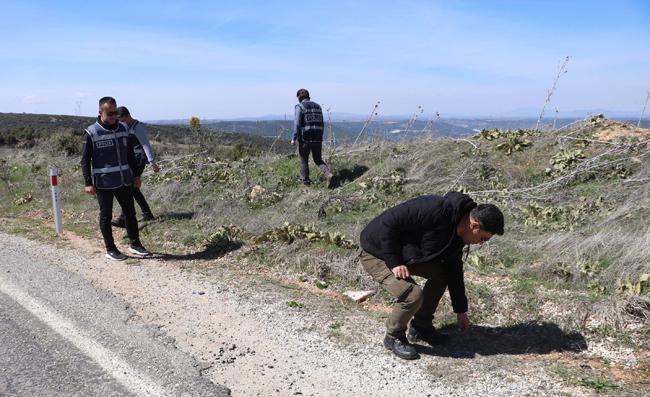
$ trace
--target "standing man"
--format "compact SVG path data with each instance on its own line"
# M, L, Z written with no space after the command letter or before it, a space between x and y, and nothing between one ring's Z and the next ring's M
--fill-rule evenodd
M99 100L99 112L98 121L86 128L84 134L81 161L81 165L85 183L85 192L97 197L100 210L99 224L106 248L106 257L111 260L120 261L128 258L118 250L114 242L111 225L113 198L117 199L125 215L125 223L130 243L128 251L142 258L151 254L143 247L139 239L139 231L134 209L132 188L140 186L140 178L134 152L134 147L137 141L134 135L129 134L125 125L119 123L117 117L118 113L115 99L111 97L104 97Z
M361 233L360 241L362 248L360 258L363 268L397 300L386 323L386 334L383 345L397 356L404 359L418 359L419 355L412 343L423 341L431 345L445 343L447 336L438 332L432 325L434 312L445 290L449 289L453 310L457 315L458 328L462 331L469 329L468 306L465 290L462 256L462 250L465 245L482 243L489 240L494 234L503 235L504 219L502 212L493 204L476 204L468 195L457 192L449 192L444 197L433 195L422 196L405 202L387 210L371 221ZM422 289L412 278L413 274L427 279Z
M333 176L328 167L322 160L322 147L324 124L322 110L320 105L310 100L310 93L305 89L300 89L296 92L299 104L295 106L294 131L291 142L292 146L298 143L298 151L301 162L301 175L304 185L310 185L308 160L311 152L314 161L324 176L327 182L327 187L331 186Z
M141 175L146 165L150 163L154 172L159 172L160 168L156 163L154 153L148 138L148 130L145 124L131 117L129 110L124 105L117 108L119 121L127 126L129 133L134 135L137 139L137 143L134 147L135 156L138 169L134 171L137 175ZM142 211L144 221L153 220L154 217L148 204L141 191L140 187L133 187L133 197L140 207ZM119 217L111 221L112 226L125 228L125 217L123 211Z

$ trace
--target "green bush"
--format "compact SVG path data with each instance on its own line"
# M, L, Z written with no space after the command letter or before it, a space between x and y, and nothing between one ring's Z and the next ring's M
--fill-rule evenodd
M542 206L537 201L532 201L527 205L520 209L521 213L519 217L523 218L525 226L544 231L564 231L568 230L572 231L576 229L581 225L586 224L590 216L604 208L603 198L599 197L591 202L584 197L581 197L581 202L578 204L563 206Z
M341 247L347 249L357 249L358 247L353 241L348 239L338 232L326 232L319 230L314 225L309 225L291 224L287 222L283 226L275 228L255 238L256 243L271 241L280 241L290 243L298 239L306 239L313 242L323 242Z
M406 171L402 168L397 168L388 175L386 176L381 176L373 177L372 180L359 182L358 185L364 189L375 189L390 195L399 195L403 193L403 187L407 181L405 177Z
M27 147L33 147L39 137L39 134L35 132L34 128L28 127L16 127L6 130L0 130L0 145L19 145Z
M61 153L67 156L72 156L79 155L81 151L82 140L80 134L78 134L69 129L55 131L51 138L49 140L49 148L56 153Z
M538 134L535 131L522 129L502 131L498 129L486 130L488 129L484 129L472 137L475 139L480 139L496 143L494 147L497 150L502 151L509 155L516 151L521 151L525 148L532 146L533 142L530 138Z

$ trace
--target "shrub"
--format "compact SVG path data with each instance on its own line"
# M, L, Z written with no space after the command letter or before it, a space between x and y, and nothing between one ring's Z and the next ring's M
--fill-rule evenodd
M365 181L359 182L359 186L365 189L375 189L390 195L398 195L403 193L403 187L406 181L405 176L406 171L402 168L397 168L388 175L386 176L380 176L374 177L369 181Z
M358 248L356 244L341 234L336 232L326 232L319 230L314 225L307 225L291 224L287 222L281 227L275 228L255 238L255 242L280 241L291 243L297 239L306 239L313 242L320 241L348 249L354 249Z
M556 175L561 174L586 157L581 149L571 149L565 148L551 157L550 162L552 166L552 169L549 168L546 170L547 174L554 174Z
M72 156L81 154L81 140L80 136L69 129L55 131L49 140L49 145L50 149L56 153L62 153L68 156Z
M535 201L530 202L528 205L520 209L525 226L545 231L563 231L576 229L578 225L587 223L588 217L604 208L602 196L593 201L588 201L582 196L580 204L564 206L543 206Z

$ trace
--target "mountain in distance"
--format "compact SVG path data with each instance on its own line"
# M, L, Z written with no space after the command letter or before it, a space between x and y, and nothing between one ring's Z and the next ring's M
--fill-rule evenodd
M532 118L537 119L539 116L541 108L534 108L529 107L525 108L519 108L501 112L467 114L469 113L445 113L442 118L477 119L528 119ZM593 108L589 109L559 110L557 113L558 118L562 118L583 119L592 115L603 114L606 118L613 119L634 119L640 117L640 111L626 111L601 108ZM555 118L555 108L551 106L547 106L544 115L544 119L551 119Z
M458 113L454 112L446 113L441 113L441 120L447 121L452 120L475 120L498 119L538 119L540 108L524 107L501 112L487 113ZM557 115L558 119L583 119L591 115L603 114L606 118L630 120L638 119L641 111L627 111L598 108L591 109L578 109L566 111L559 111ZM201 118L202 124L210 124L222 122L231 122L246 121L250 122L261 121L293 121L293 110L283 114L270 114L259 116L249 116L222 118ZM364 114L345 112L331 112L329 116L333 122L365 122L371 114ZM383 114L379 113L373 117L373 121L396 122L410 119L413 114ZM151 120L145 121L153 124L164 125L174 124L179 125L186 125L189 121L189 117L185 119ZM553 107L549 105L545 112L544 120L553 120L556 115ZM430 120L431 114L419 114L419 120ZM324 108L324 119L328 122L328 115Z
M464 136L474 132L469 128L440 121L436 121L429 129L426 125L428 120L418 120L409 127L407 119L389 121L375 120L367 125L363 134L368 137L393 140L408 139L431 133L436 136ZM288 140L291 139L293 128L293 120L269 120L245 121L240 120L236 121L203 121L202 126L217 131L229 131L250 134L267 137L280 137ZM329 138L330 126L337 142L345 142L354 141L364 127L365 121L335 121L325 124L325 136Z

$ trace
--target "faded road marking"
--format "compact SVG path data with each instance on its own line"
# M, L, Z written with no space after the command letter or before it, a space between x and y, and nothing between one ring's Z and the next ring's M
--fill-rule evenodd
M171 394L148 377L140 373L116 354L85 334L70 321L48 308L47 305L32 297L19 288L0 277L0 291L8 296L76 347L84 354L91 359L130 391L138 395L166 396Z

